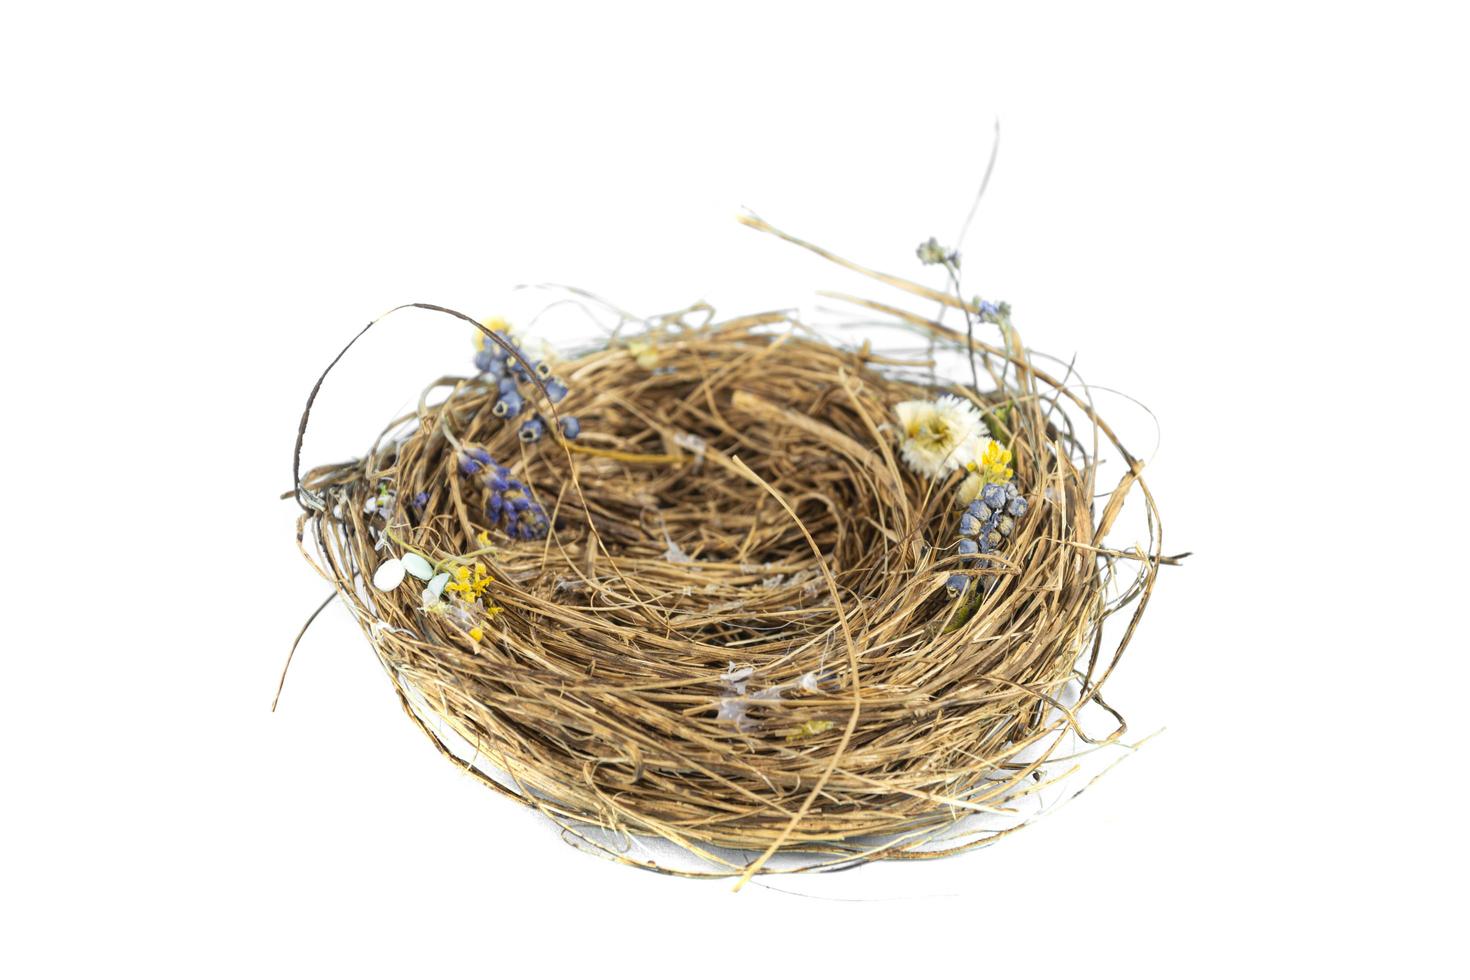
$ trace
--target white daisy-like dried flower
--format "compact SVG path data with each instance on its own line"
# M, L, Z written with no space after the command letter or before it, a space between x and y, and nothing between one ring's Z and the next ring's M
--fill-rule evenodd
M946 395L931 401L908 401L897 404L894 409L902 432L901 453L906 464L916 472L933 479L959 467L977 455L977 445L982 435L987 433L978 410L970 403L954 396Z

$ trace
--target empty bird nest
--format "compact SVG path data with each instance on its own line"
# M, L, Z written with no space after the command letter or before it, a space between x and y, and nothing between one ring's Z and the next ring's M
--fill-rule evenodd
M571 840L627 863L696 876L839 868L874 859L933 857L980 846L1026 823L1044 789L1064 783L1087 750L1120 744L1126 727L1101 694L1145 607L1161 563L1157 514L1135 460L1077 387L1034 366L1003 307L873 273L878 280L958 316L958 325L865 299L853 302L924 339L905 355L826 340L785 312L717 319L703 306L626 327L600 347L560 361L538 356L504 323L476 324L483 345L473 373L388 428L365 458L298 474L299 536L306 553L362 627L409 714L439 749L492 788L556 820ZM1139 500L1149 542L1118 551L1104 542L1127 500ZM672 844L689 863L660 860L639 841ZM920 256L957 274L958 258L928 245ZM1097 485L1103 455L1118 465L1116 486ZM960 369L937 374L945 352Z

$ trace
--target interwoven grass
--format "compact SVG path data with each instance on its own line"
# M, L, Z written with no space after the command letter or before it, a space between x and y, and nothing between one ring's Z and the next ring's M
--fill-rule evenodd
M737 874L955 853L1009 832L991 825L951 839L967 816L1011 814L1052 777L1065 745L1116 742L1125 729L1085 734L1077 715L1095 705L1145 606L1159 565L1155 508L1134 461L1084 399L1033 365L1018 341L991 347L926 317L863 301L949 347L972 345L988 390L930 379L925 363L832 345L780 312L693 327L679 315L645 338L657 346L658 370L642 367L621 341L557 366L573 392L556 409L581 418L582 438L525 445L492 412L494 387L461 378L439 405L423 398L404 435L383 439L364 460L314 470L299 481L304 549L363 627L409 713L439 748L496 790L537 809L617 859L642 865L589 829L663 838L709 862L702 874ZM916 476L898 459L893 405L943 392L969 399L991 413L1002 405L1018 482L1030 506L997 560L990 589L951 599L943 583L957 570L955 487L963 473L935 482ZM499 613L478 643L452 618L424 613L414 586L383 593L369 584L379 561L412 549L447 569L475 559L490 567ZM469 447L484 448L533 488L555 525L546 540L479 545L487 488L456 465ZM1130 492L1140 492L1154 538L1148 551L1112 552L1102 542ZM1127 472L1105 493L1094 486L1099 448L1078 438L1081 427L1107 441ZM384 478L399 491L379 547L383 516L363 511ZM913 294L959 308L961 300L911 283L878 277ZM1103 619L1129 607L1127 624L1110 644L1103 642ZM774 854L806 856L794 863L765 865ZM407 503L419 489L430 494L421 512Z

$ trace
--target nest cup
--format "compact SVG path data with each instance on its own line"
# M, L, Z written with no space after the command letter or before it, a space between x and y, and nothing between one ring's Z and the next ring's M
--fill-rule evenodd
M1012 331L1004 344L988 345L934 319L882 307L934 349L972 351L985 389L936 377L930 354L889 355L834 343L775 312L697 326L686 313L556 365L572 392L555 407L536 395L549 424L569 413L581 420L580 438L521 442L515 425L495 415L496 384L466 377L437 405L427 398L363 459L311 471L298 481L303 549L361 624L410 716L441 750L494 789L554 819L573 841L628 864L654 866L629 843L659 837L695 860L673 873L722 876L833 867L882 858L940 856L984 844L1026 822L1025 801L1058 777L1078 744L1118 745L1126 727L1099 694L1134 630L1158 571L1157 519L1139 467L1084 398L1034 365ZM1025 511L982 573L956 550L961 470L933 480L914 473L899 456L894 406L946 393L975 404L1009 447ZM497 613L479 629L427 610L418 587L374 588L379 564L411 551L443 572L482 562ZM526 485L549 519L544 539L511 541L487 519L490 487L460 463L478 449ZM1141 494L1152 544L1128 554L1101 545L1126 497ZM1116 488L1097 488L1099 443L1111 440L1125 470ZM1103 622L1128 610L1120 637L1105 645ZM904 282L907 291L963 309L963 301ZM1099 731L1084 731L1083 709L1112 715ZM959 572L972 584L960 595L946 585Z

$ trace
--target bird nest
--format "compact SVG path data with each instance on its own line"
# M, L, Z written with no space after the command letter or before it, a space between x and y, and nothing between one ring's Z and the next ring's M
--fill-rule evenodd
M555 820L573 840L628 863L686 874L739 875L948 854L986 843L1026 822L1028 801L1072 769L1080 747L1119 744L1126 727L1100 695L1144 608L1160 564L1156 515L1140 469L1082 393L1033 364L1003 309L881 275L881 281L965 315L964 329L880 303L858 302L925 337L926 348L903 357L824 339L784 312L715 320L704 306L654 320L539 373L511 335L481 326L490 371L456 381L436 404L426 397L361 459L297 477L302 547L361 625L409 714L438 748L491 787ZM901 406L930 403L949 395L995 446L985 462L915 469ZM1102 543L1128 498L1141 498L1151 543L1121 552ZM660 838L695 859L693 868L639 857L632 842ZM508 419L502 377L518 368L526 408ZM1101 446L1123 465L1115 488L1097 487ZM936 357L957 350L968 377L939 377ZM1127 625L1105 643L1104 621L1124 611ZM1088 732L1083 710L1111 715L1100 730ZM997 344L974 338L987 323L999 326Z

